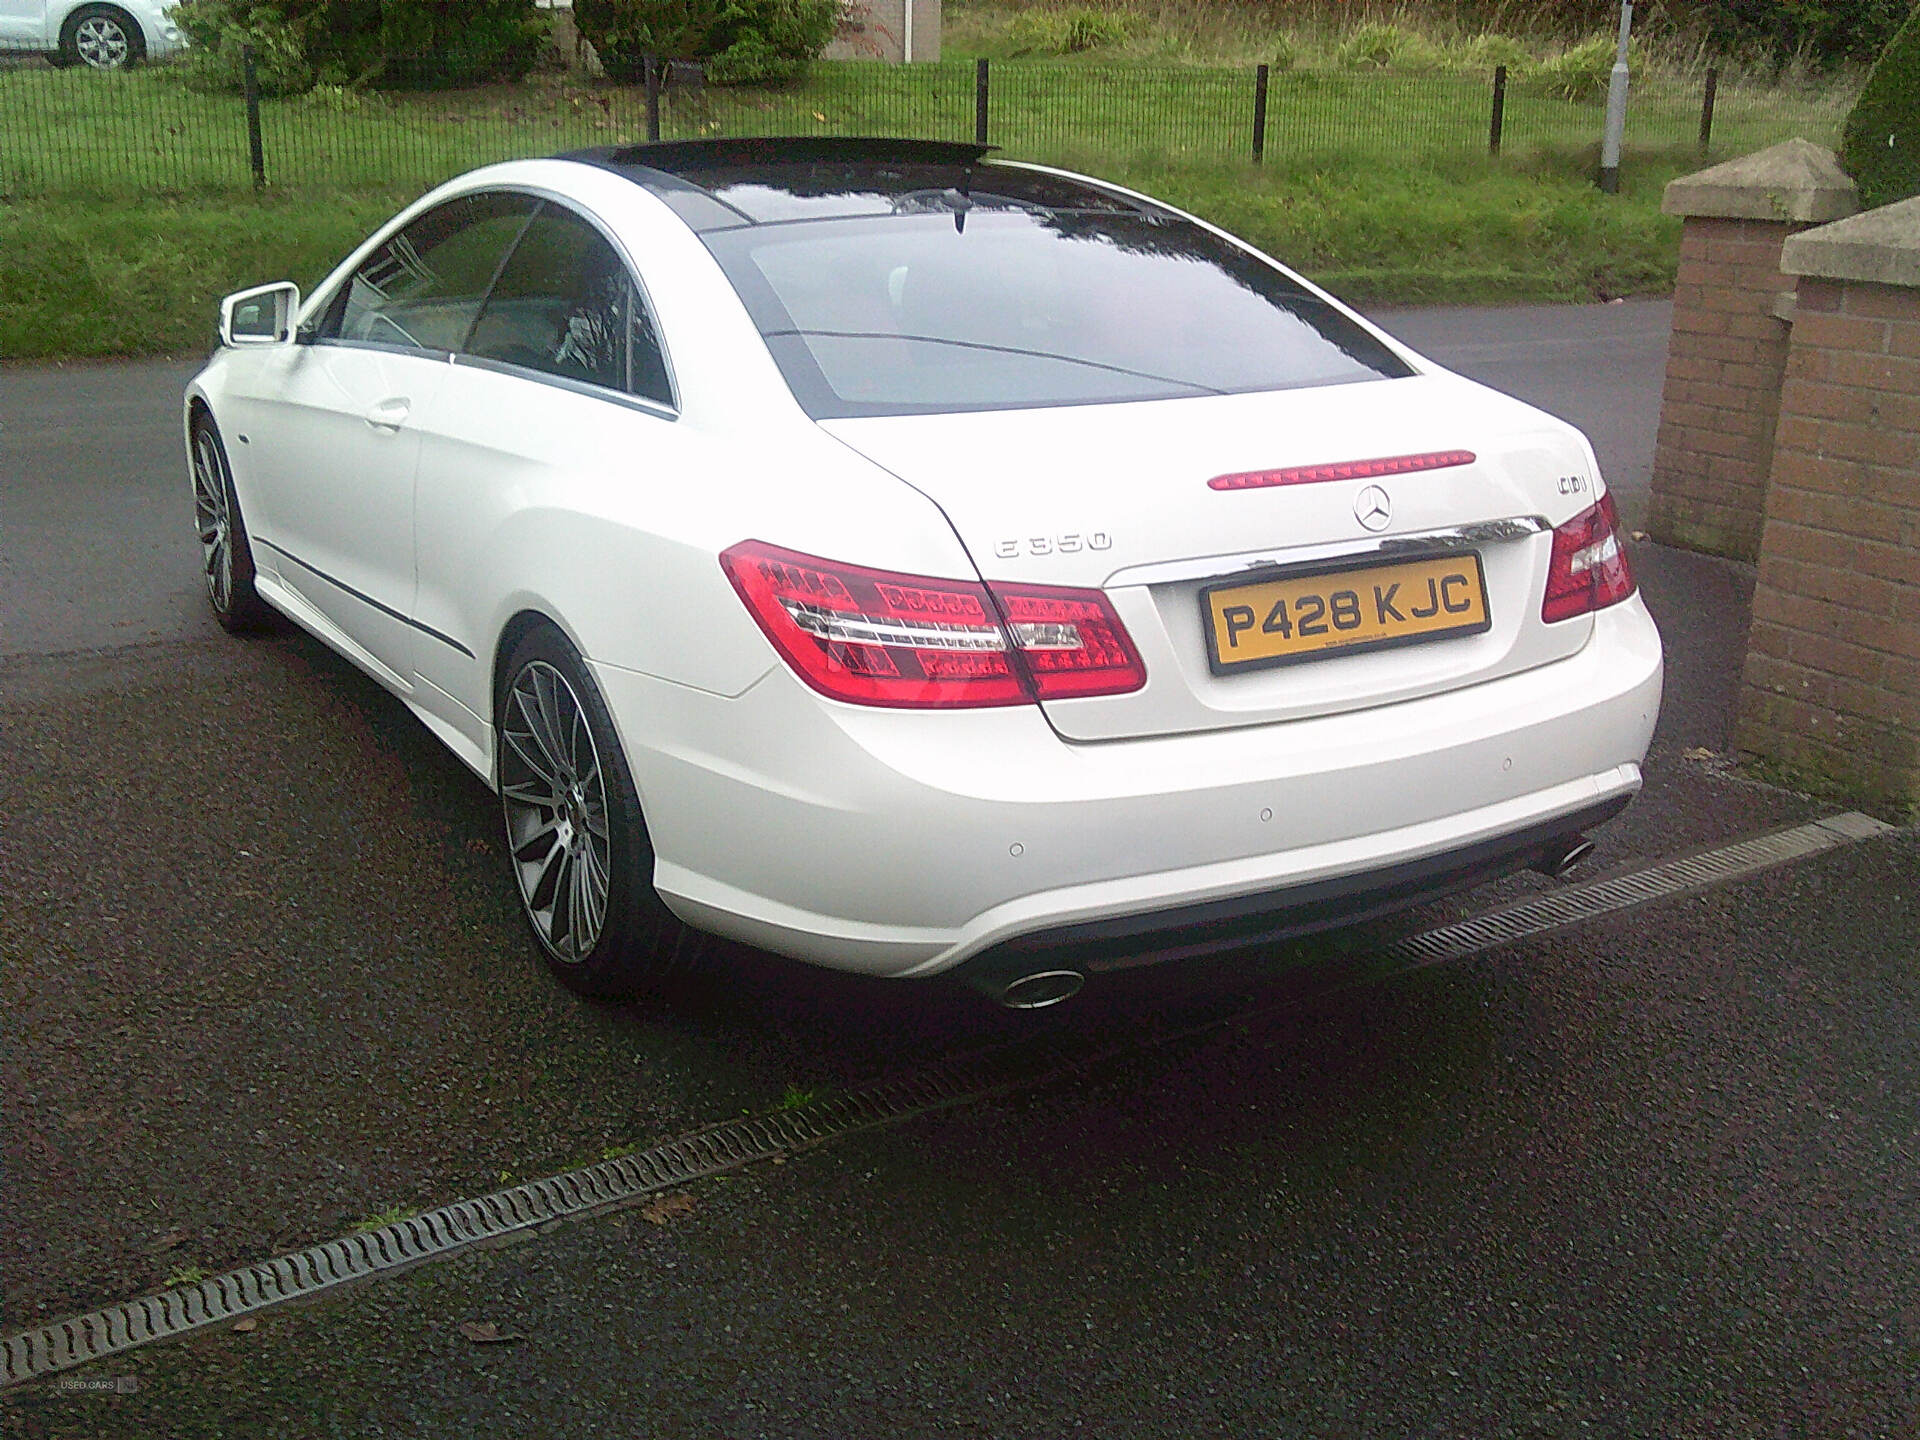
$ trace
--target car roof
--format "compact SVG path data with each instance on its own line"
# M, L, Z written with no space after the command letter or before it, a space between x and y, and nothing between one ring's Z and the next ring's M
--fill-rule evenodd
M1165 218L1171 213L1078 177L990 160L991 146L978 143L872 137L815 137L747 137L599 147L568 152L555 157L611 171L656 194L697 232L807 220L886 215L952 206L951 196L963 197L967 207L1104 213Z

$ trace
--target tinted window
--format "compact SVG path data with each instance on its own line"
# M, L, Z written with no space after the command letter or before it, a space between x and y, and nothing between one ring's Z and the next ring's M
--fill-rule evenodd
M461 345L501 262L539 203L523 195L491 193L459 198L425 213L379 247L354 273L341 296L332 304L319 332L321 337L417 346L426 350L453 351Z
M644 396L667 404L672 399L653 321L622 259L602 234L580 216L549 204L532 220L492 288L464 349L467 353Z
M1147 399L1345 383L1408 375L1409 368L1368 333L1275 269L1189 222L1134 215L1048 211L1028 210L933 214L741 228L702 236L730 275L801 403L820 417Z

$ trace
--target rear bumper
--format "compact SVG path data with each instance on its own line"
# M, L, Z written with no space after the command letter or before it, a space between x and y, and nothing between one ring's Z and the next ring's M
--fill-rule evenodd
M1160 915L1193 906L1246 905L1249 914L1319 904L1332 924L1369 904L1366 895L1488 861L1504 864L1633 795L1660 702L1659 636L1638 597L1597 615L1590 642L1569 659L1443 695L1326 717L1223 731L1087 744L1063 743L1035 707L945 712L884 711L824 702L780 666L732 699L607 666L594 667L640 788L657 856L655 885L671 908L692 925L818 964L879 975L931 975L1023 937Z
M1041 931L995 945L958 967L969 979L1016 978L1044 965L1096 972L1133 968L1269 944L1359 923L1491 881L1549 860L1564 843L1607 822L1625 808L1632 796L1623 794L1594 806L1450 852L1272 892Z

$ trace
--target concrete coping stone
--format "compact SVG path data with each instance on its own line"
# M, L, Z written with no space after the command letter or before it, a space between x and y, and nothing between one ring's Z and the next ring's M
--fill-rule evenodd
M1833 152L1799 137L1669 182L1663 194L1662 211L1672 215L1816 224L1845 218L1859 210L1856 186L1840 167Z
M1920 288L1920 197L1914 197L1788 237L1782 249L1781 268L1785 273L1815 278Z

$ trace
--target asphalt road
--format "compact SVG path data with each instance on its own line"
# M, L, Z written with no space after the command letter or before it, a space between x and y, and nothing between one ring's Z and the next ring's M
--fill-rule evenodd
M663 1010L581 1005L544 978L518 926L485 793L395 702L295 630L235 643L200 613L174 408L183 366L0 370L0 759L6 1207L0 1222L0 1327L9 1329L331 1236L360 1220L457 1196L1019 1035L1102 1036L1123 1056L1035 1093L851 1140L691 1192L695 1208L664 1226L612 1216L263 1319L257 1330L152 1347L78 1373L138 1380L131 1396L30 1386L0 1399L0 1430L27 1435L1909 1435L1920 1431L1920 1075L1920 847L1911 834L1402 980L1313 999L1280 960L1126 976L1042 1016L1010 1017L946 986L863 983L734 950ZM1742 568L1636 545L1633 556L1670 647L1669 694L1643 800L1603 833L1602 870L1802 817L1823 807L1742 780L1720 765L1751 580ZM1649 461L1663 308L1637 304L1558 311L1401 312L1388 324L1442 359L1583 422L1629 503ZM519 1341L480 1347L459 1335L459 1321L493 1321ZM1190 1019L1245 1017L1174 1046L1153 1043Z

